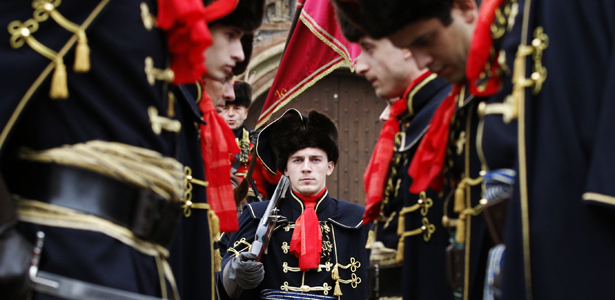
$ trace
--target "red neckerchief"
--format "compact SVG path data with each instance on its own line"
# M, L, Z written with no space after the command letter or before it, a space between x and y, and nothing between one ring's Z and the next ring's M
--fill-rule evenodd
M481 96L487 96L495 94L499 89L501 85L501 80L497 73L501 69L497 60L498 55L493 48L493 40L491 31L491 27L495 18L495 11L505 0L484 0L481 5L478 18L468 55L466 66L466 74L469 84L469 92L474 95ZM480 77L484 72L485 78Z
M315 196L304 196L298 193L294 194L303 201L305 207L304 212L296 221L290 245L290 253L296 256L299 260L299 267L302 271L306 271L310 269L318 268L320 261L320 257L322 253L322 234L318 218L314 209L315 206L327 190L327 186Z
M207 93L203 93L203 97L198 105L199 109L202 113L205 124L200 123L200 142L205 171L206 178L209 183L208 187L206 188L207 200L211 207L218 217L220 222L220 232L230 232L238 230L238 222L233 189L230 176L231 172L231 168L230 159L240 151L235 141L234 135L232 131L225 122L223 118L217 113L211 99Z
M408 96L412 88L429 76L431 72L427 71L412 82L407 88L402 98L395 102L391 108L390 114L388 119L383 126L369 163L363 176L364 186L366 197L366 206L363 218L363 224L370 223L378 218L380 211L380 204L384 197L385 184L390 171L390 166L394 152L394 138L396 133L400 131L398 116L407 111Z
M178 85L183 84L194 83L204 76L206 72L204 53L205 49L211 45L213 41L205 19L206 11L202 0L158 0L158 7L157 26L166 30L168 47L172 57L171 62L171 68L174 73L174 83Z
M443 188L443 174L442 174L445 158L445 151L447 146L450 123L455 112L456 106L456 99L461 90L462 84L455 84L450 93L442 102L435 112L428 129L421 141L411 162L408 172L413 180L410 189L410 193L417 194L429 188L435 191L441 191Z
M158 0L158 7L157 26L162 29L166 30L168 47L172 57L171 62L171 68L174 73L174 84L179 85L193 83L201 79L206 73L204 52L213 42L207 23L221 18L231 13L237 6L239 0L217 0L205 8L202 0Z
M414 179L409 191L416 194L429 188L440 192L443 188L443 169L447 144L449 136L450 124L456 108L456 99L461 90L462 84L455 84L452 91L437 109L430 123L430 127L423 138L411 163L408 174ZM484 0L481 5L478 19L469 52L466 65L466 74L470 93L477 96L485 96L492 95L500 89L501 81L497 73L500 67L497 61L497 54L493 52L493 40L490 29L495 17L495 9L501 5L504 0ZM486 77L480 79L481 73L485 73Z

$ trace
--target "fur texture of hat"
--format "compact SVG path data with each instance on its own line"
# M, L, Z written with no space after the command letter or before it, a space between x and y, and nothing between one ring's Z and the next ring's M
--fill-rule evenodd
M354 43L358 43L360 38L367 34L362 30L353 24L339 11L337 11L336 16L338 23L341 29L342 33L347 40Z
M349 21L367 32L367 34L373 38L378 39L389 36L406 26L417 21L433 18L439 18L446 25L450 24L451 19L450 15L450 11L452 7L453 0L389 0L385 1L377 0L331 0L337 11L347 18Z
M232 101L226 101L227 106L229 104L237 106L242 106L246 108L249 108L251 104L252 88L249 83L242 81L239 80L235 81L233 86L235 95L235 99Z
M301 114L295 109L289 109L278 119L266 127L260 134L257 143L257 153L265 166L271 173L275 174L276 169L283 172L286 168L288 157L298 151L309 147L318 148L324 151L327 155L328 161L332 161L336 164L339 157L338 132L336 124L326 115L313 110L309 112L307 117Z
M235 10L228 15L210 24L220 24L224 25L235 26L246 32L254 32L262 23L264 15L265 4L265 0L240 0Z
M237 62L235 66L233 67L232 71L234 75L239 75L244 73L249 65L253 49L253 45L254 35L253 33L246 33L241 37L241 42L245 58L243 62Z

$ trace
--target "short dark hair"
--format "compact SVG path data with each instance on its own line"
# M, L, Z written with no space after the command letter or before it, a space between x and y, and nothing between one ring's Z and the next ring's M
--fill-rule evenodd
M385 1L379 0L357 0L351 1L331 0L339 11L351 22L364 30L370 36L376 39L384 38L391 35L409 24L419 21L434 18L438 18L446 27L452 23L451 10L453 6L453 0L389 0Z
M254 32L262 23L264 15L264 0L241 0L237 5L234 11L224 17L207 24L211 27L217 25L233 26L238 28L245 32Z

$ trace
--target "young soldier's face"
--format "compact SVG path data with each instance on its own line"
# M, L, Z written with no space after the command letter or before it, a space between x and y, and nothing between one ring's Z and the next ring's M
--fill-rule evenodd
M390 40L385 38L377 40L364 36L358 40L362 50L357 60L356 72L367 79L374 88L377 96L382 99L398 98L402 96L405 90L412 80L411 71L407 68L408 62L411 58L411 54L409 50L395 47Z
M451 11L452 23L446 26L437 18L426 19L409 24L389 37L395 46L410 49L420 69L428 68L439 76L452 83L464 82L466 61L477 17L477 10L474 1L464 1L463 9L456 0Z
M229 104L225 106L220 114L224 119L227 124L232 130L236 130L240 128L243 124L247 117L248 113L248 109L243 106Z
M218 114L221 114L226 104L226 101L232 101L235 99L235 95L233 85L233 81L231 75L230 77L225 78L223 82L207 78L205 80L205 90L211 98L214 105Z
M206 77L210 78L214 80L222 81L227 77L232 75L232 70L236 63L244 61L245 57L240 39L244 33L242 30L234 26L216 24L209 28L214 43L205 51L205 64L207 68Z
M326 185L326 177L332 174L334 167L334 163L328 160L326 152L318 148L309 147L300 150L289 156L284 174L289 177L293 191L305 196L313 196L318 194Z

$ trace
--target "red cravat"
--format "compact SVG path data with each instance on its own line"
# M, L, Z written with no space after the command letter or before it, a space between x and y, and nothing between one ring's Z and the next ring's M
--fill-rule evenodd
M203 98L199 103L199 108L203 115L203 119L206 123L200 125L200 140L202 155L204 162L206 180L210 183L206 189L207 197L207 201L218 217L221 232L230 232L238 230L238 222L233 190L230 177L231 171L230 159L240 151L235 141L233 132L226 124L223 118L217 114L208 93L204 93Z
M320 261L320 257L322 253L322 234L318 218L314 209L317 203L328 189L325 187L318 195L310 197L303 196L299 194L296 195L303 201L305 207L304 212L296 221L290 245L290 253L299 258L299 267L302 271L306 271L310 269L318 268Z
M411 90L419 83L429 76L432 72L426 71L408 86L402 98L395 102L391 108L390 114L382 129L373 153L363 176L366 198L366 207L363 216L363 223L366 224L375 220L379 217L381 203L384 197L385 184L390 172L390 166L395 150L395 144L394 140L395 136L400 130L398 116L408 111L408 97Z

